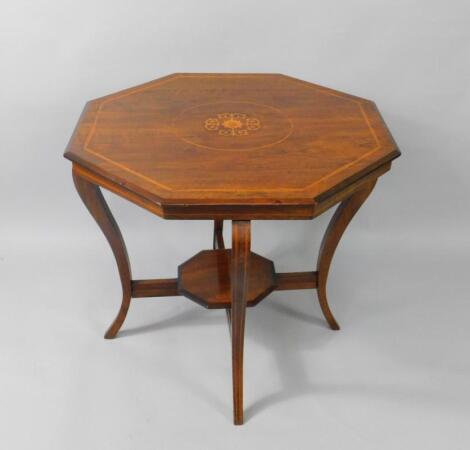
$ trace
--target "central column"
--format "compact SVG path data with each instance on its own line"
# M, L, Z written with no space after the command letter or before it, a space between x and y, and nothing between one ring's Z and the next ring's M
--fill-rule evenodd
M250 250L250 221L232 221L232 228L231 276L231 310L232 364L233 390L234 418L235 425L239 425L243 424L243 356L246 301L246 292L248 265Z

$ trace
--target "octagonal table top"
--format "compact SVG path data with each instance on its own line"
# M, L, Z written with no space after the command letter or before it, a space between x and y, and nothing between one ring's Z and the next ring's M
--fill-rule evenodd
M374 171L382 173L400 153L375 104L371 101L280 74L188 74L171 75L87 103L64 155L90 176L95 176L101 185L165 217L172 218L187 217L208 218L218 211L221 216L236 217L236 211L250 211L262 218L304 218L313 217L318 205Z

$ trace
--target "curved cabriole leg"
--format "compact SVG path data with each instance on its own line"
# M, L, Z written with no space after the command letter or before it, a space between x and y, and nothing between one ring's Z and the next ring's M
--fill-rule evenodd
M250 251L250 221L232 221L232 228L231 274L231 326L232 348L233 403L234 411L234 424L239 425L243 424L243 357L245 318L246 304L246 290L248 266Z
M322 241L320 248L317 266L317 290L319 302L323 313L331 329L335 330L339 330L340 328L331 311L328 304L326 290L326 286L329 270L334 253L341 238L348 225L356 213L368 197L376 184L376 180L373 180L365 185L365 186L343 201L336 210L329 224Z
M123 297L120 309L115 319L105 334L105 338L110 339L115 337L122 325L126 317L129 308L131 297L131 273L128 255L125 244L118 226L98 186L81 177L77 171L73 169L73 178L75 186L83 202L103 232L114 254L117 264L121 281Z

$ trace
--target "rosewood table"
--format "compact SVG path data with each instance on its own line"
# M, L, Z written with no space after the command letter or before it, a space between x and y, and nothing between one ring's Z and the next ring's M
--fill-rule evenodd
M177 296L182 295L205 307L226 309L231 331L234 423L243 424L243 350L246 307L254 306L274 290L316 289L321 309L332 330L340 329L328 305L326 287L329 269L337 245L348 224L372 191L378 178L390 169L391 163L400 153L374 102L279 74L174 74L87 103L64 155L73 162L73 178L77 191L109 242L116 260L122 285L122 302L117 316L104 336L114 338L124 322L132 298ZM214 222L213 248L204 250L179 266L177 279L133 279L123 237L99 188L106 189L165 219L206 219ZM250 225L252 220L311 219L339 203L322 241L315 271L277 273L272 261L250 251ZM232 221L232 249L225 249L222 231L224 220Z

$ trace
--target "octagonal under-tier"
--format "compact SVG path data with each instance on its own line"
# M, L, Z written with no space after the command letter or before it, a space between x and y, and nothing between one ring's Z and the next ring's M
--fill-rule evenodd
M209 309L226 308L231 308L231 276L230 272L231 250L224 250L203 250L178 267L178 289L179 293ZM273 262L251 251L248 263L246 298L247 306L254 306L274 290L276 285L274 266Z
M247 208L265 218L276 218L276 211L288 211L291 218L308 218L314 216L317 205L367 174L387 164L400 154L374 103L368 100L279 74L175 74L92 101L87 104L64 155L99 178L102 185L167 218L188 218L237 217L237 208Z

